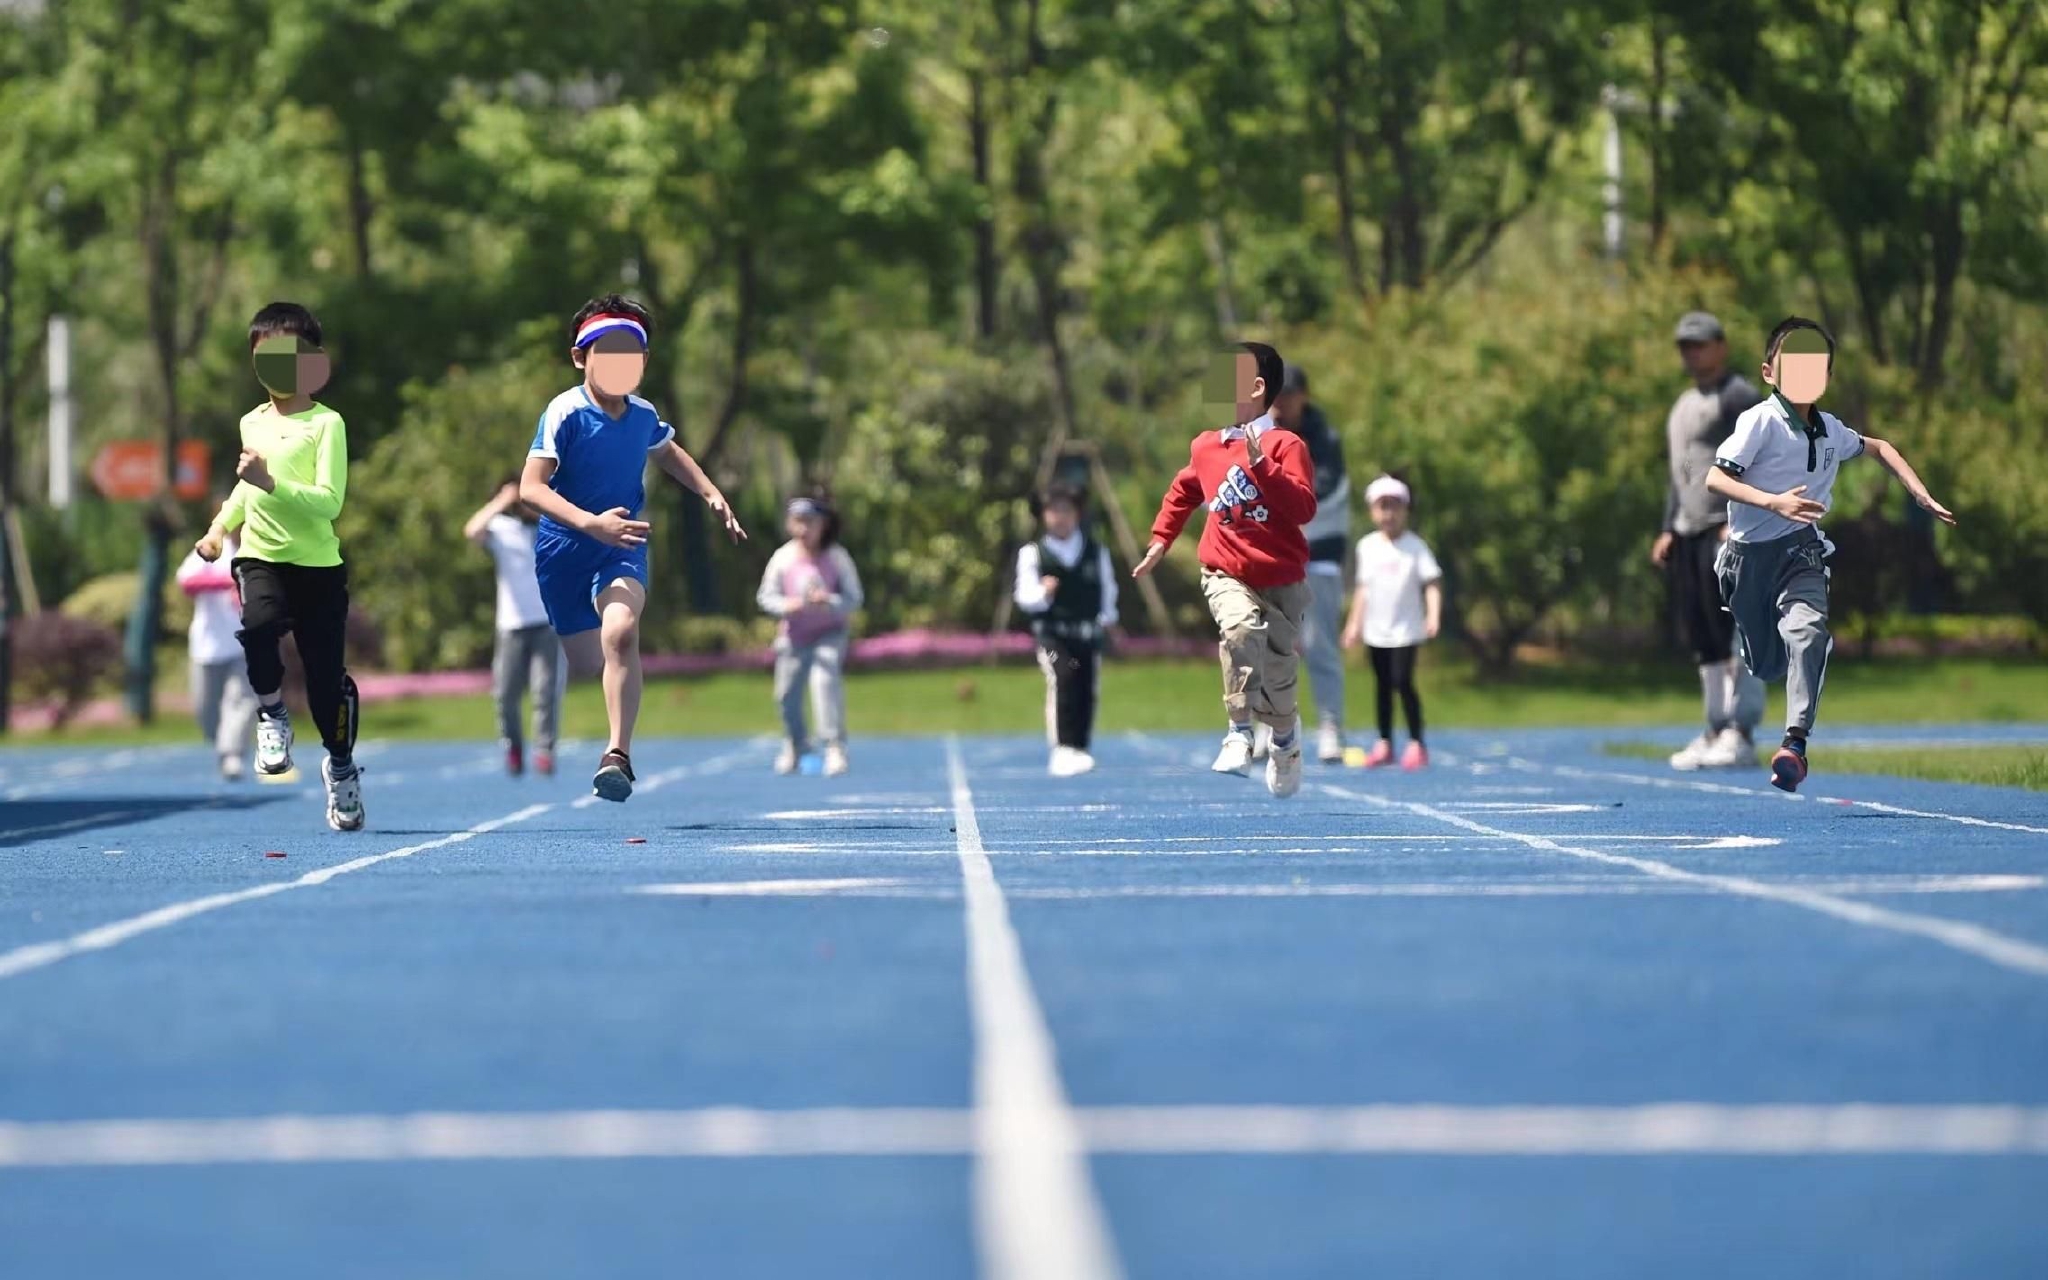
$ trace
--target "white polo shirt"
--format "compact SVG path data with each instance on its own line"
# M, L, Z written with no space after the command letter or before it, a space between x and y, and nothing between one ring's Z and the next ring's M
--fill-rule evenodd
M1783 493L1804 484L1804 497L1828 506L1840 464L1864 452L1862 437L1833 415L1814 408L1820 427L1799 420L1792 405L1780 394L1775 393L1740 415L1730 436L1718 447L1715 462L1725 472L1766 493ZM1798 532L1803 526L1765 508L1731 501L1728 505L1731 539L1747 543L1771 541Z

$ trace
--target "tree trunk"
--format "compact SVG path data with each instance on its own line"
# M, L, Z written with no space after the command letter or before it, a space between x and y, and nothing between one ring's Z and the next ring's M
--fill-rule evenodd
M15 481L14 428L16 389L13 373L13 337L15 317L14 231L11 227L0 239L0 734L10 727L12 682L11 631L17 593L9 528Z
M1330 94L1332 117L1332 164L1338 211L1338 242L1348 281L1355 295L1362 299L1369 295L1355 225L1357 213L1351 175L1351 157L1356 141L1351 115L1352 84L1351 65L1355 52L1349 31L1344 2L1333 4L1337 45L1332 89Z
M1858 309L1874 358L1881 364L1890 364L1890 357L1883 314L1888 297L1879 293L1859 240L1858 227L1842 226L1838 223L1851 269L1852 281L1857 299Z
M1938 389L1944 378L1946 348L1952 332L1954 316L1954 294L1964 257L1966 242L1960 197L1950 197L1934 220L1932 264L1933 272L1931 312L1919 362L1919 384L1925 390Z
M987 110L984 76L979 70L969 75L970 105L969 126L975 184L982 204L975 221L976 334L981 343L991 342L997 334L1000 273L994 210L994 195L992 175L991 125Z
M1226 334L1235 333L1239 327L1234 301L1234 289L1229 255L1219 218L1204 219L1201 230L1203 244L1216 278L1216 306L1219 329Z
M359 141L351 131L346 140L346 151L348 178L348 204L357 276L360 281L367 282L373 278L373 266L370 227L374 208L367 184L365 158Z
M1647 105L1649 189L1649 240L1653 251L1663 248L1666 231L1665 190L1666 134L1664 103L1668 83L1666 58L1668 39L1663 23L1653 18L1651 24L1651 70L1650 99Z
M1391 220L1395 233L1399 283L1411 288L1420 288L1425 278L1426 244L1422 223L1423 210L1415 159L1408 134L1412 119L1412 92L1402 73L1397 71L1387 108L1381 119L1381 139L1393 163L1396 180L1396 191Z

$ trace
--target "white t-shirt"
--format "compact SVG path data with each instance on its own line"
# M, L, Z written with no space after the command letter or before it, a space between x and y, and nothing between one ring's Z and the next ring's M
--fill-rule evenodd
M1716 451L1716 466L1752 486L1774 495L1804 484L1804 497L1828 506L1840 464L1863 453L1862 437L1830 413L1819 412L1822 430L1812 434L1794 419L1791 405L1775 393L1740 416L1729 438ZM1730 537L1737 542L1765 542L1799 532L1804 526L1765 508L1729 502Z
M1441 579L1443 573L1426 542L1410 529L1393 540L1376 530L1362 538L1357 545L1356 584L1365 590L1364 640L1373 648L1400 648L1423 644L1428 639L1423 586Z
M202 560L196 551L189 553L176 575L178 583L192 596L193 614L188 631L188 652L190 661L206 665L242 661L245 655L237 635L242 623L230 565L238 548L231 538L222 556L215 563Z
M492 517L485 527L485 544L495 561L497 581L496 626L499 631L510 631L547 623L548 619L537 582L535 563L535 527L508 513Z

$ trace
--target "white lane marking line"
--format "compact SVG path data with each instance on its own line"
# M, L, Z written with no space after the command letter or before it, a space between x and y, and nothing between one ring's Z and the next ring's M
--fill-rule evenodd
M811 821L911 814L930 815L943 814L949 811L943 806L876 806L872 807L773 811L762 815L765 819L775 821Z
M1018 937L980 834L974 802L956 738L946 739L946 752L965 908L969 991L974 1037L975 1202L978 1246L985 1274L1001 1279L1109 1280L1122 1274L1090 1176L1080 1130L1060 1080L1052 1040L1029 980Z
M1347 1154L1461 1156L1553 1156L1714 1154L1768 1157L1928 1154L1963 1156L2048 1155L2048 1108L1990 1104L1732 1105L1674 1102L1615 1107L1391 1105L1343 1106L1136 1106L1083 1109L1073 1113L1077 1135L1094 1154ZM617 1110L327 1115L286 1114L243 1118L0 1122L0 1169L487 1160L965 1155L979 1152L975 1112L948 1108L834 1108L775 1111L733 1107L662 1111Z
M1976 827L2048 836L2048 827L1980 818L1972 815L1897 806L1881 802L1850 799L1813 793L1787 794L1764 785L1744 787L1685 779L1666 778L1609 770L1589 770L1572 766L1543 764L1518 758L1512 762L1514 767L1528 771L1545 771L1567 777L1617 781L1670 789L1684 789L1713 794L1732 794L1766 799L1809 800L1854 807L1892 815L1944 821Z
M636 886L628 891L636 894L666 896L826 896L845 891L909 886L915 882L899 878L872 878L798 879L792 878L743 881L662 883Z
M1731 894L1780 902L1870 927L1923 937L2013 970L2048 977L2048 949L1972 924L1903 912L1834 896L1794 885L1772 884L1745 877L1691 872L1660 861L1570 846L1533 834L1505 832L1426 804L1395 801L1324 784L1323 792L1384 807L1405 809L1478 834L1508 836L1529 847L1605 864L1629 867L1658 878L1715 887Z
M1616 875L1589 877L1550 877L1540 880L1464 880L1431 882L1259 883L1013 888L1006 891L1007 898L1040 901L1094 901L1120 899L1285 898L1522 898L1703 895L1720 893L1719 888ZM659 896L853 897L887 899L953 900L961 895L957 888L904 878L777 879L731 882L674 882L631 887L627 892ZM1800 879L1764 881L1792 884L1811 891L1849 896L2027 892L2048 886L2048 877L1989 874L1985 875L1880 875L1849 879Z
M1581 803L1559 802L1509 802L1505 801L1475 802L1446 802L1443 807L1449 810L1527 815L1601 812L1612 806Z
M111 825L141 816L140 810L119 810L74 819L0 831L0 841L5 841L58 833L98 825ZM174 816L178 811L168 811L162 816Z
M272 882L176 903L79 933L66 939L20 947L0 955L0 981L87 952L107 949L133 938L215 910L301 888L317 887L335 878L383 862L458 843L544 813L554 806L540 803L439 838L311 871L293 880Z

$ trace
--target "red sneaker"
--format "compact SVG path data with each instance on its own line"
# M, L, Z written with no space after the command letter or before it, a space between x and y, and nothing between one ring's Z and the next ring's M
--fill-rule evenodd
M1375 743L1365 761L1365 768L1380 768L1393 764L1395 759L1393 747L1389 739L1382 738Z
M553 752L545 750L535 752L534 761L535 772L543 776L553 777L555 770L555 764Z
M524 770L524 758L523 749L517 745L508 745L505 758L507 773L512 776L520 776Z
M1807 776L1808 768L1804 754L1782 746L1773 756L1770 763L1771 782L1774 787L1789 793L1795 792Z
M1428 763L1428 753L1422 742L1411 740L1404 752L1401 761L1401 767L1407 771L1415 771L1426 767Z

